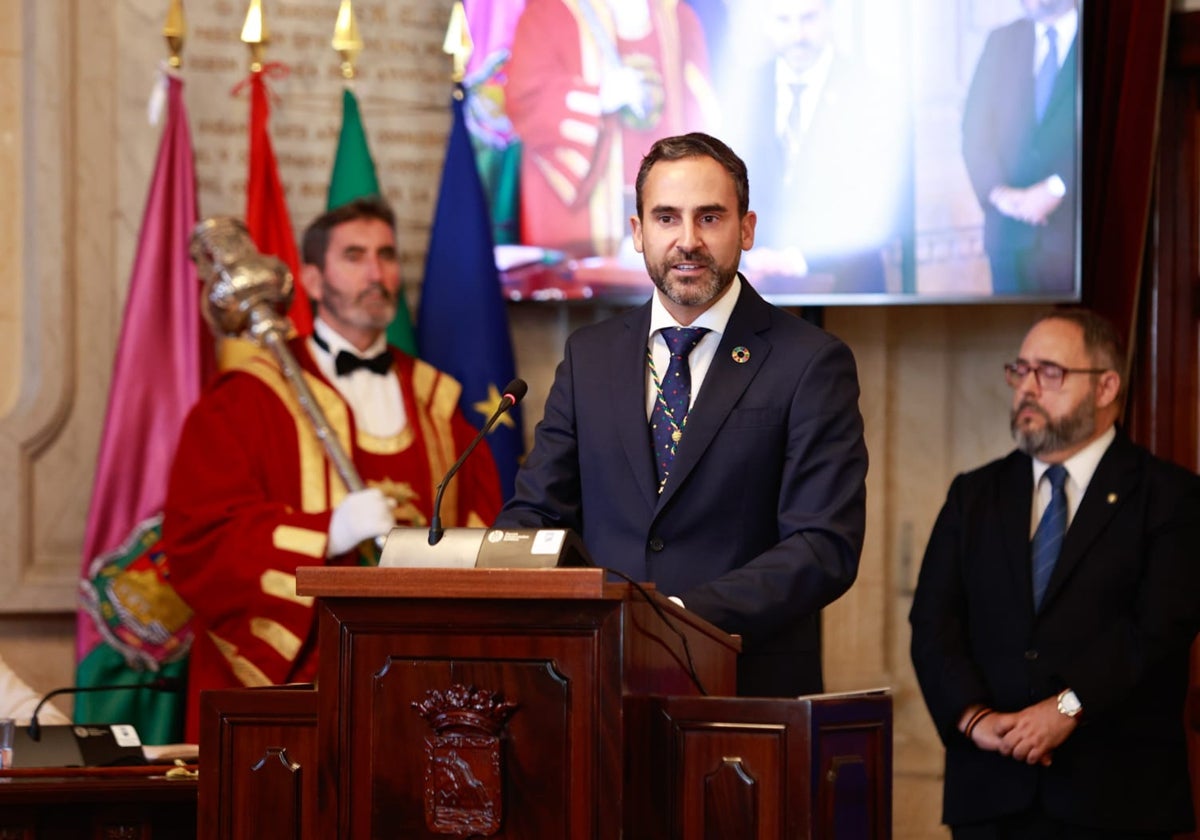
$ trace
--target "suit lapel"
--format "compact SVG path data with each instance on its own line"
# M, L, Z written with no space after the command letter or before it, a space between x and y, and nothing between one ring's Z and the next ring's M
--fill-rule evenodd
M646 367L645 356L650 320L650 303L629 312L622 319L626 333L613 349L613 362L610 372L610 402L615 427L636 485L648 506L653 508L658 502L657 479L647 418L645 385Z
M1073 116L1076 90L1077 62L1077 55L1076 48L1078 41L1078 37L1073 40L1066 57L1056 77L1049 101L1046 110L1047 115L1057 111L1065 105L1070 105L1069 110ZM1044 116L1043 123L1049 121Z
M1030 533L1033 499L1032 465L1030 457L1017 453L1010 461L1010 465L1005 474L997 502L1002 516L1000 538L1003 542L1002 556L1008 559L1010 575L1014 589L1020 594L1016 602L1023 604L1027 615L1033 616L1033 602Z
M768 330L770 323L770 311L767 305L743 278L739 299L732 313L712 362L706 374L696 401L688 415L686 429L677 451L666 486L658 499L659 510L667 504L701 459L741 396L760 370L771 350L771 344L761 334ZM749 359L742 364L732 359L733 349L743 347L749 351Z
M1119 430L1117 436L1100 461L1076 513L1065 535L1060 555L1050 579L1043 603L1044 610L1084 557L1090 547L1102 533L1140 479L1138 452Z

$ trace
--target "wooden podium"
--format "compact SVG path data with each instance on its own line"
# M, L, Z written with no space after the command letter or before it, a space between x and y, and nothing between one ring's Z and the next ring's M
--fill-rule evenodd
M888 695L762 700L733 697L739 642L646 587L607 583L596 569L501 570L310 567L297 571L297 594L318 599L320 667L317 691L249 690L206 694L201 746L201 837L262 836L249 795L268 798L280 836L334 838L703 838L890 838L891 709ZM305 711L315 710L316 752L302 722ZM275 706L297 729L280 728L270 711Z

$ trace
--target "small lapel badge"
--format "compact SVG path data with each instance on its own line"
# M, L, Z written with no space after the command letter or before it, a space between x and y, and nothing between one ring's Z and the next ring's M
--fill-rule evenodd
M1118 498L1117 493L1109 493L1106 498L1107 503L1111 505L1116 503Z
M739 364L744 364L748 362L750 358L750 352L748 348L739 345L732 350L731 355L732 360Z

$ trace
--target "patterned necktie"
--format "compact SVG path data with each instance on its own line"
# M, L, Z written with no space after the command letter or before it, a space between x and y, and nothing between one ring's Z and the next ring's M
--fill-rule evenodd
M1045 33L1048 45L1046 55L1039 69L1035 79L1035 110L1038 123L1042 120L1049 102L1059 68L1056 38L1056 30L1050 26Z
M1051 485L1051 499L1032 537L1032 567L1033 591L1035 611L1040 609L1049 581L1058 558L1067 526L1067 515L1068 509L1064 483L1068 475L1066 468L1060 464L1053 464L1045 473Z
M660 493L665 485L676 450L686 424L691 392L691 376L688 356L709 329L703 328L667 328L660 331L670 351L670 361L665 375L660 379L654 369L652 356L648 347L647 356L655 386L655 401L650 421Z

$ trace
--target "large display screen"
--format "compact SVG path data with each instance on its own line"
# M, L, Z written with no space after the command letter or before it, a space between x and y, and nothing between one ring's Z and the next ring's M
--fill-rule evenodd
M782 305L1078 300L1082 4L1075 0L470 0L465 5L475 47L468 68L468 118L491 207L503 287L510 300L643 300L652 289L640 255L631 246L629 218L635 213L634 180L643 153L660 137L699 129L724 139L748 164L751 208L757 215L755 246L743 254L742 270L760 292Z

